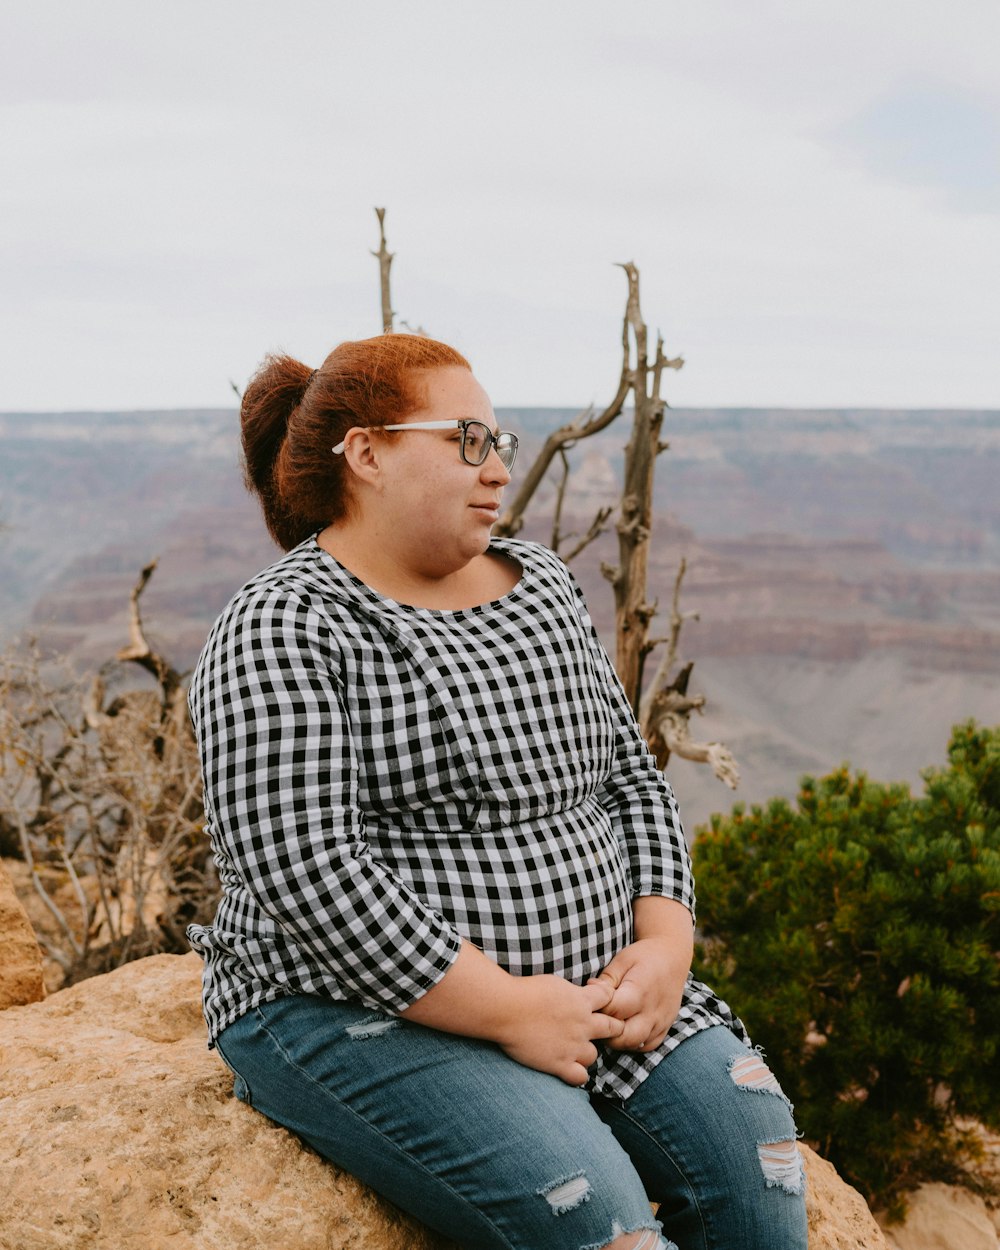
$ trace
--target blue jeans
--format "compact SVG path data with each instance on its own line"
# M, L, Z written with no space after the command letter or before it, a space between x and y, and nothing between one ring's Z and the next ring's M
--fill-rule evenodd
M236 1076L235 1095L297 1134L315 1150L466 1250L597 1250L622 1233L657 1228L648 1203L655 1200L666 1243L651 1231L643 1248L675 1244L682 1250L805 1250L807 1240L802 1177L789 1105L762 1060L723 1027L709 1028L682 1042L626 1101L603 1098L516 1063L491 1043L439 1032L353 1004L294 994L251 1010L221 1033L218 1049Z

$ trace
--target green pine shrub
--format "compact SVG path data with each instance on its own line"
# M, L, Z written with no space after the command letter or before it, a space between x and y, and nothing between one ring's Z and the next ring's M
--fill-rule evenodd
M731 1003L769 1059L795 1106L799 1129L871 1202L901 1212L907 1189L928 1178L974 1185L978 1137L963 1120L966 1116L1000 1128L1000 726L989 730L970 722L953 729L946 768L926 770L924 795L915 798L907 786L879 784L844 767L818 780L804 777L795 809L784 800L714 818L694 841L700 928L695 970Z

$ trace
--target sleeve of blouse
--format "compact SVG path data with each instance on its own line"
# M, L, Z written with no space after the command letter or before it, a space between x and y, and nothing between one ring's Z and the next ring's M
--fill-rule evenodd
M633 896L656 895L678 900L695 915L695 893L691 862L674 794L642 736L634 714L613 665L592 622L581 590L570 574L582 622L599 668L603 675L614 724L615 742L614 766L605 783L602 803L613 819L619 840L627 852Z
M456 930L370 853L357 795L358 765L339 692L336 646L323 616L287 590L272 588L237 605L211 642L192 688L191 705L202 755L207 806L221 851L265 914L344 988L399 1013L442 978L459 953L461 939Z

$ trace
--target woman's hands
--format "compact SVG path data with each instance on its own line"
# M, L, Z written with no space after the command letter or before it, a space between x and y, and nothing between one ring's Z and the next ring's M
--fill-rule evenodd
M443 978L400 1015L417 1023L448 1032L495 1041L513 1060L579 1087L587 1081L587 1068L599 1057L595 1042L605 1040L611 1049L644 1051L659 1045L677 1014L693 951L693 922L690 912L678 902L657 896L633 899L634 941L612 959L601 975L582 987L554 975L511 976L469 942L464 942L456 959Z
M622 1022L603 1011L613 996L613 987L604 980L580 987L556 975L512 976L470 943L464 941L458 956L443 978L400 1015L430 1028L493 1041L518 1063L555 1076L572 1085L583 1085L587 1079L587 1067L597 1059L595 1041L616 1037L623 1030Z
M584 1085L587 1079L587 1068L599 1057L594 1041L614 1038L622 1032L622 1023L604 1010L615 992L609 983L599 980L581 987L554 975L535 975L515 978L517 1003L505 1029L495 1039L507 1055L524 1065L556 1076L571 1085Z
M609 1048L617 1050L650 1051L662 1043L679 1010L693 952L693 919L686 908L672 900L654 897L641 897L633 901L636 940L617 954L591 985L608 985L613 995L603 1009L604 1014L621 1021L624 1027L617 1037L608 1040Z
M653 937L638 940L622 950L590 985L608 985L613 995L603 1011L623 1023L622 1033L608 1042L610 1049L641 1051L655 1049L664 1039L679 1010L687 969L676 965L675 954L668 938Z

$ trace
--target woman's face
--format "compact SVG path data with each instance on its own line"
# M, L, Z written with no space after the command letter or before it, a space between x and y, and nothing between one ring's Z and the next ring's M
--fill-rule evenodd
M483 464L474 467L462 461L460 453L461 431L457 430L405 430L384 435L377 442L381 468L378 491L378 525L400 557L417 569L438 575L458 569L488 548L491 528L499 518L501 496L511 476L492 447ZM497 424L489 398L469 370L455 365L420 371L419 380L424 392L424 406L402 419L400 423L470 419L481 421L495 432Z

